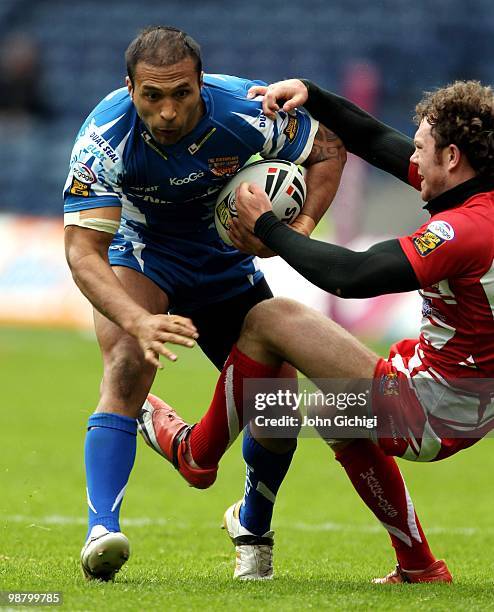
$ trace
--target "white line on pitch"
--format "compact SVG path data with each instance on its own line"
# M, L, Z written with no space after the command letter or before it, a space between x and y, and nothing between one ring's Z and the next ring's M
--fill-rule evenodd
M0 518L0 522L3 520L7 522L22 523L30 523L25 526L49 525L87 525L87 519L83 517L79 517L60 515L50 515L38 517L22 515L13 515ZM121 524L132 527L163 526L173 524L173 527L186 528L191 526L183 523L177 523L172 520L160 518L153 519L146 517L123 519Z
M329 522L319 523L310 523L298 522L290 523L283 521L277 521L274 527L299 531L322 532L326 531L331 532L374 533L383 533L383 528L379 525L361 525ZM0 517L0 522L23 524L27 527L34 527L73 525L87 525L87 520L82 517L59 515L49 515L37 517L24 515L12 515ZM183 522L178 522L174 519L139 517L122 519L122 526L136 528L154 526L164 527L169 525L174 529L190 529L198 526L191 523ZM480 535L486 536L494 534L494 527L449 527L433 526L426 529L427 534L443 534L469 536ZM208 529L217 528L219 524L209 522L200 526Z

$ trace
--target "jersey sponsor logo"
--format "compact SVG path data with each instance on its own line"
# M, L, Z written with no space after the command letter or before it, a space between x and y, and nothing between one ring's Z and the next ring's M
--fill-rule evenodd
M200 178L205 176L205 172L199 171L201 172L192 172L186 177L178 178L180 177L171 177L169 180L170 185L175 186L179 186L188 184L197 180Z
M429 317L432 313L432 302L429 298L425 298L423 299L422 308L422 315L424 318Z
M97 179L92 169L85 164L81 162L76 162L73 166L72 171L73 177L78 181L85 184L89 185L95 183Z
M395 396L399 395L399 386L398 375L395 373L387 373L389 374L382 375L380 381L379 386L379 390L382 395L387 396Z
M438 236L447 241L454 239L455 233L453 228L448 222L437 220L432 222L428 225L427 229L431 231Z
M288 140L291 142L295 139L298 131L298 120L297 118L293 116L289 116L288 123L283 133L287 136Z
M440 235L433 231L432 232L428 227L422 234L413 238L413 243L416 250L421 257L425 257L434 251L439 247L445 242L451 238L446 239Z
M224 156L220 157L208 158L208 165L210 170L215 176L220 177L225 177L233 175L240 167L240 162L238 156Z
M428 298L423 298L422 309L422 315L424 318L433 317L438 320L446 322L446 318L442 312L437 308L433 304L432 299Z
M132 193L133 197L138 198L140 202L148 203L153 204L164 204L164 205L173 203L172 201L164 200L161 199L157 197L150 195L137 194L133 194Z
M90 143L82 150L82 153L86 153L93 156L102 162L104 162L107 158L105 154L97 147L97 145Z
M108 142L101 135L94 131L90 133L89 137L99 148L103 154L115 164L119 161L119 156Z
M130 190L138 192L157 192L159 188L159 185L148 185L146 186L133 186L129 187L129 191Z
M71 184L69 191L72 195L83 197L89 197L90 194L89 189L89 184L78 181L74 176Z

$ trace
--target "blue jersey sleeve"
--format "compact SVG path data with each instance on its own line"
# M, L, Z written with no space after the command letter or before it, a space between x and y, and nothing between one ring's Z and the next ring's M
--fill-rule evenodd
M131 129L132 114L133 106L126 89L121 89L108 95L93 111L83 125L77 137L71 154L70 169L64 188L64 213L101 207L120 206L122 193L121 186L124 171L123 154Z
M303 163L311 153L315 136L320 125L305 109L301 108L288 113L281 111L277 112L276 118L273 122L273 135L272 139L267 141L260 154L265 158L279 158L288 160L298 164Z
M275 120L268 119L262 110L262 96L247 100L247 92L252 85L266 84L261 81L248 80L227 75L205 75L204 83L214 91L215 107L214 118L223 124L223 127L238 135L245 145L249 147L253 153L258 153L265 158L281 158L298 164L304 162L310 154L319 124L303 107L288 113L281 111L276 114Z

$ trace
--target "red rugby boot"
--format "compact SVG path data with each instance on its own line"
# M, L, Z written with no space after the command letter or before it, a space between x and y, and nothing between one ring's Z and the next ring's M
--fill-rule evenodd
M218 467L210 468L201 468L191 466L185 457L187 446L186 440L192 428L167 404L156 396L149 394L137 419L138 423L138 428L146 443L163 457L173 464L190 486L200 489L205 489L211 486L216 479Z
M444 560L437 560L424 570L415 570L411 571L402 569L398 564L393 572L382 578L376 578L372 580L373 583L378 584L414 583L428 583L433 582L452 583L452 577Z

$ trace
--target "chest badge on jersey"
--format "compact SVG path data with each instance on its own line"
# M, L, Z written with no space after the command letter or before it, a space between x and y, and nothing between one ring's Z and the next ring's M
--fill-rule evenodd
M448 223L444 221L432 221L421 234L413 239L413 243L418 253L421 257L425 257L435 250L444 243L453 239L455 235L453 227Z
M379 391L382 395L387 396L395 396L399 395L399 384L398 375L395 373L387 373L389 374L382 375L379 384Z
M215 176L220 177L224 177L232 175L239 169L240 165L239 156L222 156L220 157L214 157L208 159L208 165L210 170Z

